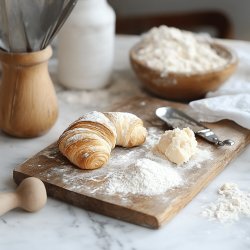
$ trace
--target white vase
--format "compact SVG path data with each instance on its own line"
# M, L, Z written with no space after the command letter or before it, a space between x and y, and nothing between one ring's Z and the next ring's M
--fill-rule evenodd
M60 32L58 38L58 79L61 84L69 88L78 89L95 89L104 87L108 84L113 67L115 28L115 14L112 8L108 4L106 0L79 0L76 6Z

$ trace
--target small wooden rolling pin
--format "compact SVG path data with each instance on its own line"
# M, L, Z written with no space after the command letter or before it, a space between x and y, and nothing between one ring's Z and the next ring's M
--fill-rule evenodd
M0 216L13 209L19 207L29 212L34 212L40 210L46 204L47 198L46 190L44 185L42 181L38 179L33 177L29 177L29 178L24 179L18 187L16 191L17 192L4 193L0 193Z

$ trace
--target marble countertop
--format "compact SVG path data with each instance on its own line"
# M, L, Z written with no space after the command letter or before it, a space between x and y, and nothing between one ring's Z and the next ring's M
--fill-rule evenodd
M11 211L0 218L0 249L5 250L35 249L33 250L66 249L119 250L184 249L188 250L203 249L224 249L228 250L235 249L250 249L250 219L243 218L234 223L225 224L215 221L209 221L200 215L203 206L215 200L217 187L226 182L236 182L242 190L249 191L250 169L250 146L236 159L205 189L188 205L166 225L157 230L153 230L134 225L93 213L64 203L53 199L49 198L46 206L41 211L31 214L18 209ZM0 132L0 157L1 161L0 176L0 191L9 191L14 189L15 185L12 179L12 171L19 164L51 143L56 140L66 125L84 112L96 109L101 110L123 98L138 94L142 92L138 85L138 81L130 68L128 57L128 49L137 41L136 37L119 36L116 40L115 68L110 84L106 89L95 91L93 101L93 93L85 91L72 91L65 89L55 83L60 109L60 113L56 124L46 135L33 139L18 139L9 137ZM250 43L238 41L223 41L233 48L242 47L250 56ZM56 83L56 63L52 60L49 68Z

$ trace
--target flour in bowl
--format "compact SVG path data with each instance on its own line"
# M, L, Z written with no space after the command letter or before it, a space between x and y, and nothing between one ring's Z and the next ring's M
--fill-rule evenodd
M187 31L183 31L178 29L165 26L161 26L158 28L152 28L150 31L143 35L140 48L136 54L136 58L150 67L161 72L162 76L166 76L169 72L190 74L201 73L213 70L217 70L218 68L223 67L227 64L228 60L219 55L209 44L208 39L201 38L201 36Z

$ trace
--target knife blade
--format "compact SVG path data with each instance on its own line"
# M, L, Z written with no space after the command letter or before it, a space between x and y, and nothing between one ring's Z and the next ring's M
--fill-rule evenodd
M169 127L174 128L178 128L182 129L188 127L197 135L209 142L215 145L220 146L225 146L223 145L232 146L234 143L234 141L230 139L223 140L223 141L219 139L217 135L210 129L206 127L199 122L194 119L183 112L177 109L170 107L161 107L155 110L155 112L157 117L166 122Z

